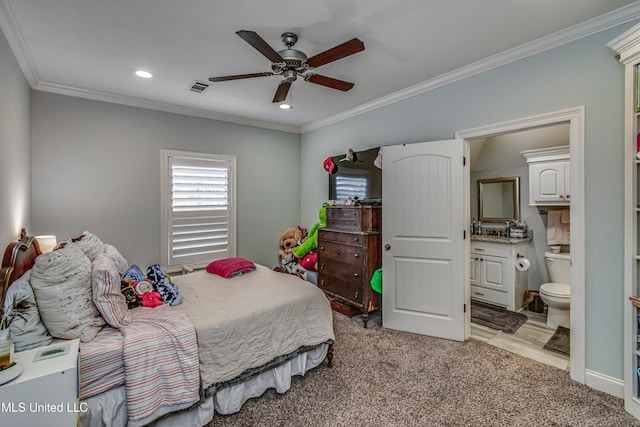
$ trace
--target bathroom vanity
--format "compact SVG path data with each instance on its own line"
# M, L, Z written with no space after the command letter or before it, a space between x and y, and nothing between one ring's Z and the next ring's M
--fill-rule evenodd
M528 271L520 271L515 267L520 257L528 257L528 249L531 238L515 238L481 235L472 235L470 250L470 283L471 299L505 308L514 312L521 308L525 293L528 288Z

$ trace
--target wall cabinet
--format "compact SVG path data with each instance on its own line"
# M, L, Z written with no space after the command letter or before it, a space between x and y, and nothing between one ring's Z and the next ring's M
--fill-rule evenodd
M625 410L640 419L640 350L638 324L640 320L640 308L629 301L629 297L636 297L640 295L640 286L638 280L638 269L640 261L640 254L638 246L638 223L640 219L640 207L638 203L638 169L640 165L637 137L640 127L640 102L638 82L638 69L640 65L640 25L636 25L612 41L608 45L619 57L625 68L624 106L625 120L624 145L625 204L624 263L624 348Z
M516 269L516 263L519 257L528 257L528 243L519 243L513 244L480 242L472 241L470 249L470 281L471 299L481 302L492 304L513 311L520 309L524 298L524 294L528 287L528 275L526 271L522 272Z
M522 154L527 160L529 167L529 205L535 206L539 205L544 206L568 206L571 204L570 181L569 145L564 146L523 151Z

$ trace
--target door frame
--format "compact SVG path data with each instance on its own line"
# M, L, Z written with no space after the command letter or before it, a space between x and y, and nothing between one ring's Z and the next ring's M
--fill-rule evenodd
M570 236L571 250L571 272L572 284L571 288L570 335L571 344L570 355L570 375L573 380L584 384L586 379L585 356L585 323L586 319L585 286L585 201L584 179L585 163L584 153L585 149L584 138L585 106L579 106L574 108L563 110L455 132L455 137L464 139L468 150L469 140L473 139L490 137L558 124L569 124L570 140L570 165L571 213L570 218L572 231ZM613 394L609 386L596 380L594 384L586 384L594 388ZM467 246L465 257L469 258L469 250Z

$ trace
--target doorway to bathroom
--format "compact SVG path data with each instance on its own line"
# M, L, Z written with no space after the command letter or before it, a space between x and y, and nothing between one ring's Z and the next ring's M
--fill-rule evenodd
M472 218L477 218L477 195L474 179L521 176L521 217L533 231L534 239L530 247L528 257L531 262L528 279L529 289L537 289L541 283L548 282L544 253L548 248L546 238L546 211L529 205L528 167L521 152L526 150L566 145L570 146L570 187L571 265L571 326L570 335L571 343L569 372L575 381L585 383L585 366L584 357L585 347L584 324L585 313L584 282L584 113L583 107L457 132L455 137L463 138L466 142L470 164L470 201L469 224ZM519 352L516 341L521 338L513 337L512 343L502 333L501 346L510 351ZM533 328L542 328L545 318L531 314ZM484 340L491 341L490 332L486 331Z

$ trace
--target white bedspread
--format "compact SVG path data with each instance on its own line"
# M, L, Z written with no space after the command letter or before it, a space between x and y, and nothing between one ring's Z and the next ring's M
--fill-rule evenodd
M171 308L183 311L196 326L202 383L205 390L214 384L233 379L248 369L262 366L276 358L293 352L302 346L316 345L334 339L332 312L329 301L317 287L292 275L275 272L259 264L255 271L229 280L203 270L182 276L172 277L184 299L183 304Z

